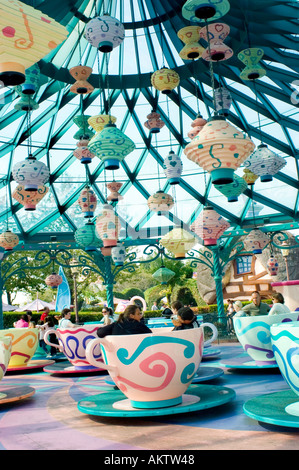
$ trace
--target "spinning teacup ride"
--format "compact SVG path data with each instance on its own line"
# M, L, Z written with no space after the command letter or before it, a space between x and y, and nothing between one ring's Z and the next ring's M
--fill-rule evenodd
M79 401L78 408L83 413L102 416L121 416L130 417L164 415L181 413L213 407L226 403L235 397L235 392L229 388L206 385L191 385L202 359L204 342L203 337L203 327L193 329L169 331L165 329L154 329L152 333L129 335L113 335L95 339L89 342L86 349L86 358L95 367L106 369L119 390L88 397ZM98 360L96 349L100 345L104 362Z
M278 366L272 347L270 328L272 324L290 322L299 320L299 312L290 312L292 313L287 313L272 315L262 315L254 316L234 317L233 320L235 333L244 350L243 354L228 362L222 363L223 366L231 368L248 369L258 369L277 368Z

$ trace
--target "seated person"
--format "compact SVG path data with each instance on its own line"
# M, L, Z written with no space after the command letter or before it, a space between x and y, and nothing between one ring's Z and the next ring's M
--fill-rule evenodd
M126 307L125 311L121 313L116 321L105 326L98 328L97 335L102 338L108 335L123 335L138 334L153 333L141 320L143 314L138 305L132 304Z
M162 317L167 318L171 318L171 317L173 314L172 310L166 305L168 304L163 304L162 309Z
M58 327L61 328L73 328L77 326L78 325L73 324L70 319L71 317L71 310L67 308L64 308L61 312L61 317L62 317L59 321Z
M108 325L113 322L115 321L115 320L112 308L108 307L104 307L102 310L102 312L104 319L104 325Z
M172 322L175 327L178 326L180 326L180 323L177 317L178 311L179 309L183 307L183 304L178 300L176 301L174 301L171 305L171 307L173 314L171 317Z
M234 317L247 316L245 312L242 310L243 306L242 302L237 300L237 301L234 302L233 305L235 312Z
M247 316L267 315L270 309L270 307L268 304L261 302L261 296L259 292L257 291L253 291L251 297L252 302L242 307L242 309L237 316L242 316L243 311Z
M13 324L15 328L28 328L29 326L29 319L27 314L22 314L19 320Z
M178 325L174 327L174 330L182 330L195 328L199 328L200 326L196 316L190 307L183 307L178 310L177 316L178 324Z
M290 313L290 310L288 306L284 304L284 298L282 294L280 293L275 293L272 295L273 305L270 311L269 310L269 315L273 315L283 313Z

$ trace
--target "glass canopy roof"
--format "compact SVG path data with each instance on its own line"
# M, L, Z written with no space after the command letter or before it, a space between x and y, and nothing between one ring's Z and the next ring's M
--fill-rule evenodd
M5 87L0 90L0 226L2 232L8 227L17 234L23 243L50 241L54 235L58 241L73 241L75 231L86 223L78 203L79 194L88 183L99 199L93 220L95 220L107 198L107 183L114 181L123 183L120 192L123 199L114 204L122 225L120 240L142 239L158 237L169 231L174 225L183 223L188 228L206 205L211 205L230 222L232 229L297 221L299 216L298 147L299 82L298 77L298 21L299 5L297 1L259 0L229 0L230 10L218 21L229 25L230 31L225 43L234 51L233 56L227 60L212 63L201 58L194 60L182 60L179 54L184 45L177 35L178 31L191 23L182 14L183 0L64 0L28 0L24 2L48 15L66 27L68 38L51 53L38 62L41 73L41 83L33 98L39 106L29 114L14 107L20 98L14 87ZM227 87L233 100L227 120L250 137L257 146L262 142L287 162L268 184L257 180L251 190L249 186L236 202L230 202L211 182L210 174L188 159L184 153L184 148L190 141L188 135L192 122L199 112L207 120L214 114L213 85ZM137 148L125 158L117 170L105 170L103 162L97 156L86 166L73 156L77 141L74 136L78 129L72 118L81 114L92 116L106 113L108 109L116 119L117 128L133 140ZM18 183L10 176L13 166L28 156L29 143L35 157L47 165L50 171L49 191L34 211L28 211L11 196ZM125 27L125 38L122 44L110 53L101 53L84 38L85 27L90 19L105 13L117 18ZM261 47L265 53L260 63L267 75L256 80L246 81L239 78L244 65L238 58L238 52L249 47ZM180 77L180 85L166 95L156 90L151 83L151 74L164 66L176 71ZM93 69L88 81L95 88L91 94L77 95L70 90L74 80L68 69L83 63ZM163 162L171 149L179 155L184 166L179 185L170 185L164 173ZM150 211L147 202L148 198L159 189L171 194L176 204L170 211L160 216ZM158 133L152 135L144 125L148 115L154 108L166 124ZM235 173L243 176L243 165Z

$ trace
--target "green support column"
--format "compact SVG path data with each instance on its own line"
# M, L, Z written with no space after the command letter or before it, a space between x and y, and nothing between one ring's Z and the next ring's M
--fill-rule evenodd
M3 280L1 274L1 268L0 271L0 305L0 329L4 329L4 325L3 310L2 296L3 294Z
M218 310L218 321L222 323L226 323L226 317L224 307L223 293L222 286L222 270L220 262L218 247L219 246L212 246L213 258L213 273L215 282L216 290L216 295Z
M105 282L107 297L107 304L110 308L114 309L113 295L113 291L114 279L111 268L111 258L110 256L106 256L104 257L105 263Z

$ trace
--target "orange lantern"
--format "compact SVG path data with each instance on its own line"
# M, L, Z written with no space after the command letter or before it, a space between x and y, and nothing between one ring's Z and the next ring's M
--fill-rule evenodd
M76 81L72 86L71 85L70 91L77 94L87 94L91 93L94 89L94 88L87 80L91 74L92 72L92 68L87 66L79 65L78 66L72 67L69 71L71 75Z
M36 191L26 191L24 185L18 185L14 191L12 195L13 198L23 205L26 211L32 211L36 209L36 205L41 201L48 192L49 188L43 185L39 186Z

